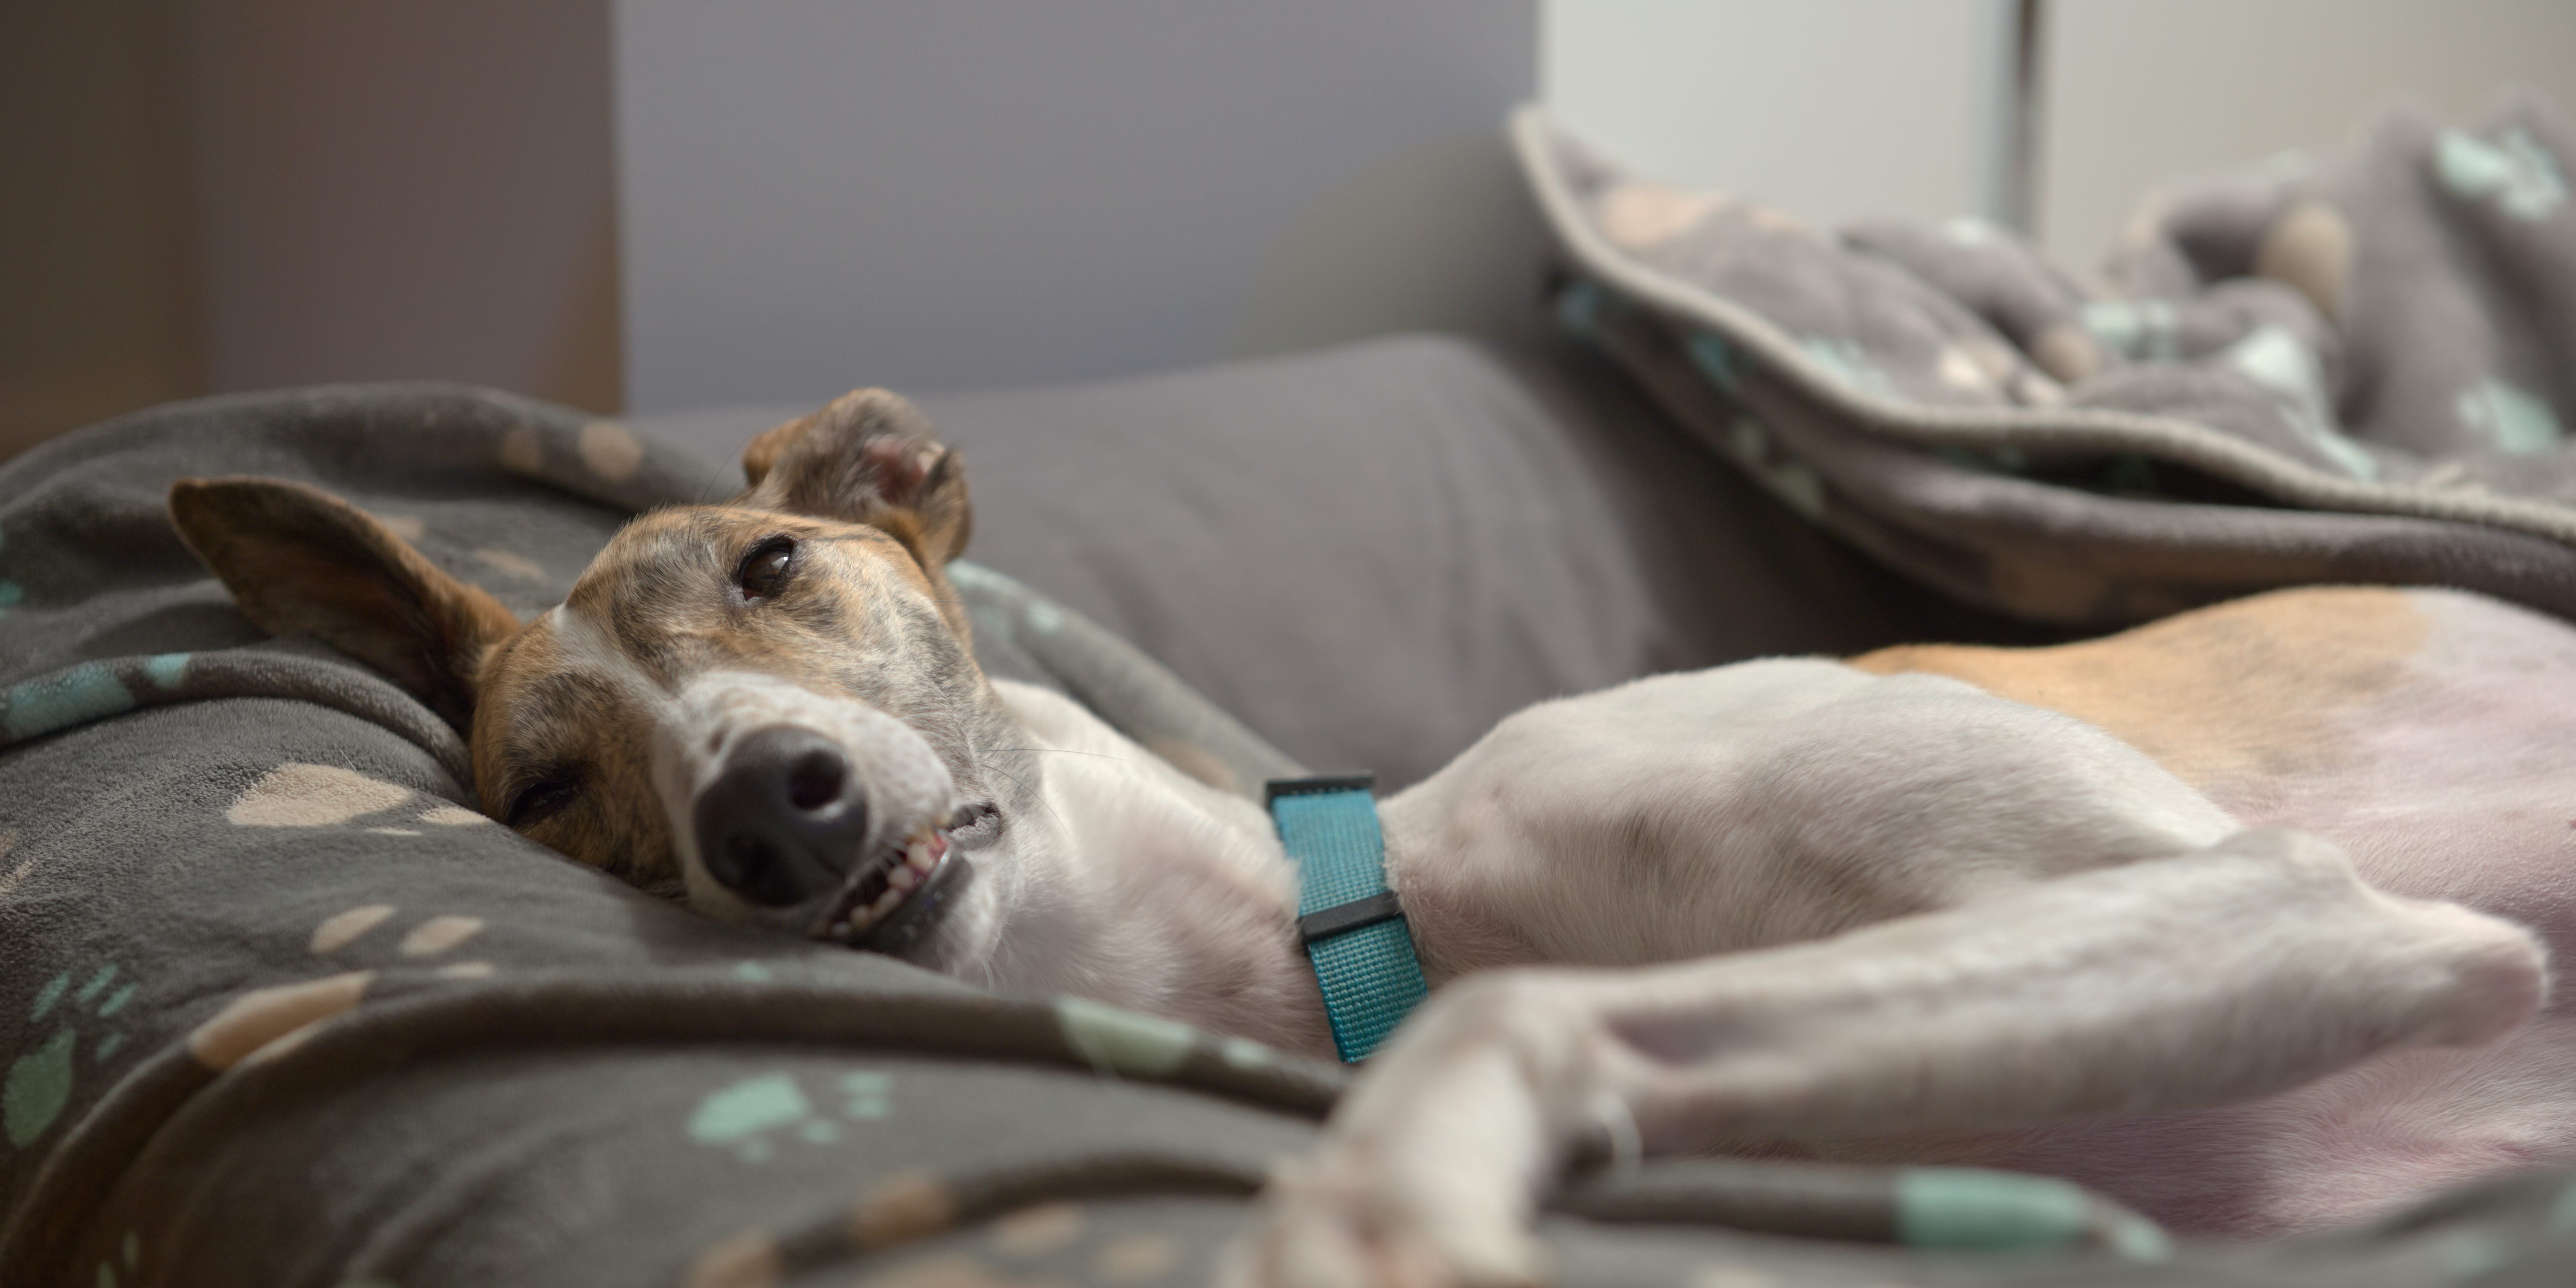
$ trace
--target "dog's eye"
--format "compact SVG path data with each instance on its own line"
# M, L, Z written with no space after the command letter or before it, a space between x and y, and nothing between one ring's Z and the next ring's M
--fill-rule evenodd
M579 779L566 776L546 779L530 784L513 796L504 812L503 823L514 829L521 829L534 824L560 811L572 802L580 788Z
M784 583L794 564L797 543L788 537L774 537L758 545L744 560L736 574L736 581L746 601L757 601L773 596Z

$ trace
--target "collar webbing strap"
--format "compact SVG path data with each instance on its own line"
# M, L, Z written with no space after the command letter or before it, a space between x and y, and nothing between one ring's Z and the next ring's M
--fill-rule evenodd
M1319 982L1338 1051L1346 1063L1365 1058L1428 992L1399 901L1384 881L1384 844L1371 792L1373 777L1365 775L1271 780L1265 798L1289 858L1299 867L1299 930Z

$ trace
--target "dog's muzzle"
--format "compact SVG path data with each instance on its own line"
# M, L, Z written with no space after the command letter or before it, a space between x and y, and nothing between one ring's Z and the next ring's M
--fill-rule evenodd
M869 823L866 795L840 746L815 731L780 725L753 733L738 742L717 776L700 794L693 809L695 838L707 872L718 882L751 904L786 909L831 894L842 887L861 858Z
M967 872L951 835L992 808L958 805L948 769L916 730L881 711L758 674L712 673L694 679L656 723L653 758L655 789L668 813L693 904L719 916L879 951L902 952L931 930Z
M744 735L694 805L693 824L702 864L711 877L751 905L778 910L819 907L807 933L881 951L899 952L928 927L966 864L953 850L948 828L930 827L868 847L869 813L865 789L840 745L818 732L797 726L775 726Z

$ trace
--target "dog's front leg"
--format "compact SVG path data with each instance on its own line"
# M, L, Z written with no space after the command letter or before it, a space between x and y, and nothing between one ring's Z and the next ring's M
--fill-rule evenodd
M1270 1288L1531 1284L1546 1272L1528 1223L1573 1146L1608 1129L1654 1153L1700 1152L1798 1138L1948 1136L2110 1113L2133 1114L2230 1101L2283 1090L2395 1045L2485 1043L2530 1016L2546 993L2543 952L2528 931L2454 906L2395 899L2364 887L2331 844L2295 833L2248 831L2205 851L2017 887L1952 910L1882 923L1829 940L1639 971L1529 969L1472 979L1439 995L1400 1032L1333 1117L1325 1146L1276 1176L1261 1225L1236 1252L1237 1280Z

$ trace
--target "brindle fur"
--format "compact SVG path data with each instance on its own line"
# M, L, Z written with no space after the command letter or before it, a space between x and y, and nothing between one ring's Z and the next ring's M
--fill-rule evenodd
M879 709L913 727L931 745L967 799L994 804L1006 820L1028 804L1038 769L972 656L969 620L943 568L966 544L972 519L963 472L909 403L883 390L863 390L761 435L744 456L751 488L723 505L655 509L621 529L576 583L563 606L524 624L487 594L440 571L370 515L314 487L266 478L187 479L173 487L169 505L183 537L234 593L245 616L272 633L309 632L389 672L469 735L476 791L486 813L560 852L666 896L682 890L674 839L649 777L651 705L636 690L675 694L693 677L715 669L756 671ZM773 599L748 605L732 583L746 554L779 535L801 542L795 574ZM542 816L513 816L523 793L546 784L568 789ZM576 636L594 624L611 634L612 658Z

